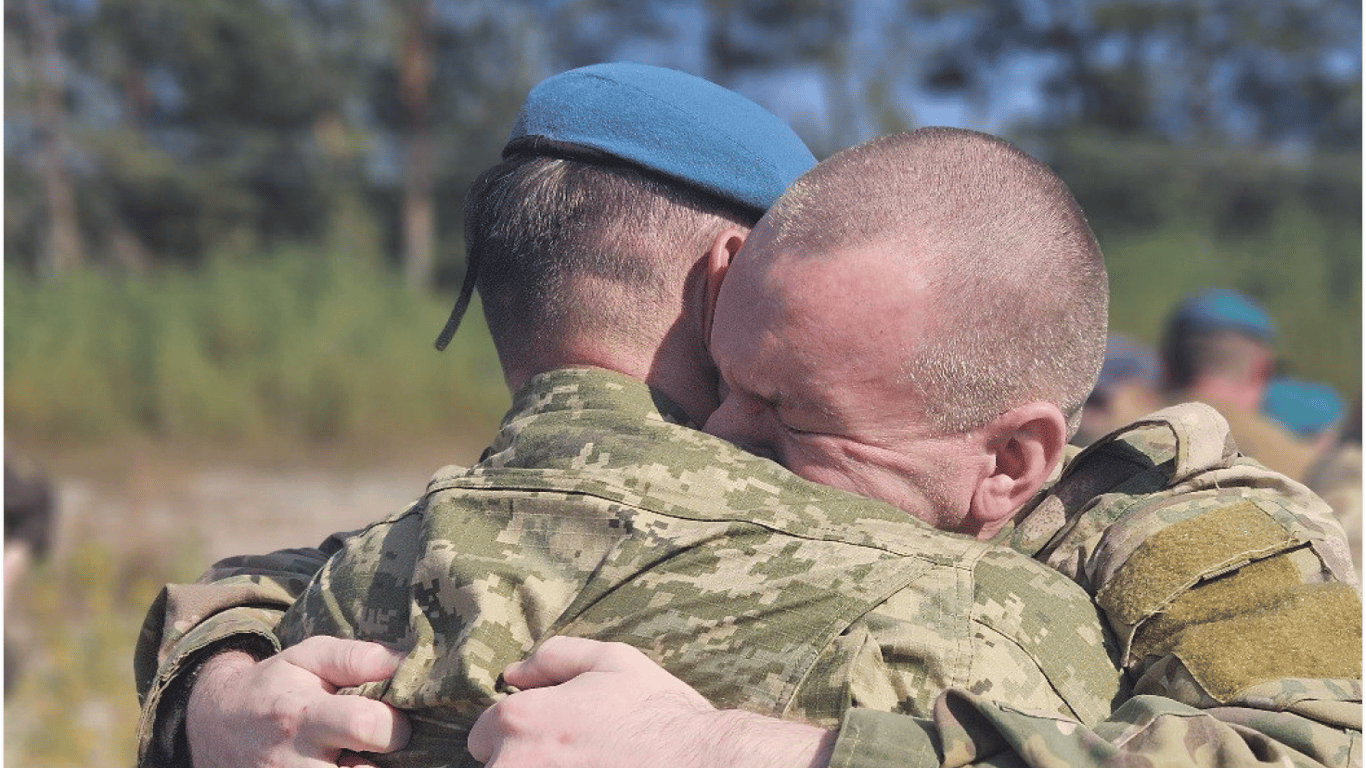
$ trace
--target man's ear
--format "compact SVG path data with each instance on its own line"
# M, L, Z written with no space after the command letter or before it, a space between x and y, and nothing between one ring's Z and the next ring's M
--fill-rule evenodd
M1066 442L1066 421L1059 408L1051 403L1036 401L1013 408L982 427L980 431L990 461L988 473L980 479L973 493L969 513L970 533L983 540L988 539L1000 530L1021 506L1030 500L1044 484L1063 453Z
M704 339L710 340L716 302L726 273L730 265L743 246L749 231L739 227L728 227L718 232L706 253Z

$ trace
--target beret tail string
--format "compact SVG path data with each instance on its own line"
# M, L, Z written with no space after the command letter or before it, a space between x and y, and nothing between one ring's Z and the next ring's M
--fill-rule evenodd
M446 323L435 342L435 346L438 351L444 351L454 335L471 300L477 277L477 259L469 256L467 266L458 298Z

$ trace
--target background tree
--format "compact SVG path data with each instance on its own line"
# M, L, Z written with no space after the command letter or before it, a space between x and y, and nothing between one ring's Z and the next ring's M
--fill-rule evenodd
M1343 0L681 0L645 3L623 0L232 0L26 0L6 6L6 262L55 274L80 260L145 273L172 263L193 268L217 254L238 258L292 243L331 255L348 249L390 264L415 288L445 290L462 275L460 201L474 174L496 160L516 107L531 84L555 71L598 61L627 59L683 68L745 93L787 118L820 156L888 131L944 122L1004 134L1051 163L1069 182L1108 242L1163 236L1218 252L1207 270L1178 280L1143 285L1116 262L1117 321L1149 330L1155 321L1140 311L1126 318L1125 297L1142 294L1146 305L1163 307L1197 284L1224 279L1313 323L1321 304L1342 312L1359 338L1361 67L1361 5ZM1282 237L1295 259L1279 261L1261 252ZM1184 258L1177 246L1156 260Z

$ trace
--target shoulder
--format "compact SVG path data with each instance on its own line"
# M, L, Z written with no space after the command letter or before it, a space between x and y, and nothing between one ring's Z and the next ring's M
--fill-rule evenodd
M974 678L995 681L1018 681L1021 686L1032 678L1046 682L1045 688L1060 698L1066 713L1088 723L1103 718L1124 684L1118 669L1118 650L1091 597L1068 577L1012 550L992 549L984 552L974 568L973 636L986 639L975 646Z
M1063 627L1073 636L1084 636L1088 645L1102 647L1103 639L1098 614L1091 596L1075 582L1060 572L1013 550L993 547L981 552L972 569L973 616L1002 634L1041 648Z

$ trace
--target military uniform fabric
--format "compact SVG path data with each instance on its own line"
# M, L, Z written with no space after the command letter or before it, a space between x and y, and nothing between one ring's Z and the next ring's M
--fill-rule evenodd
M853 708L846 713L832 764L837 768L870 768L951 765L1251 765L1253 754L1291 765L1361 765L1359 670L1351 681L1290 678L1261 688L1296 695L1296 688L1316 689L1281 712L1271 696L1258 698L1256 689L1222 706L1209 701L1186 677L1151 675L1148 684L1188 703L1151 695L1135 697L1094 728L1058 716L1022 711L961 690L937 701L932 719ZM1299 543L1278 550L1301 565L1307 582L1346 583L1344 545L1316 496L1236 453L1224 421L1207 406L1191 406L1115 433L1070 461L1000 539L1061 569L1090 591L1098 591L1167 519L1202 520L1201 512L1250 502L1274 519ZM326 553L290 553L233 559L211 569L197 585L174 586L175 600L161 600L149 615L139 647L139 692L146 697L140 734L143 765L159 743L173 743L178 710L171 692L193 664L193 655L240 636L269 637L275 621L303 583L326 560ZM1131 671L1181 669L1170 652L1148 658L1126 660ZM1212 580L1232 566L1223 562L1205 568ZM227 592L255 590L255 602ZM1138 594L1132 605L1151 604L1152 597ZM1188 737L1187 747L1173 747L1175 736ZM1286 615L1270 611L1272 619L1285 623Z
M933 719L899 717L863 710L847 712L831 768L994 765L1361 766L1361 600L1344 535L1326 504L1308 489L1239 454L1223 418L1209 406L1195 402L1166 409L1110 435L1070 459L1055 482L1017 516L1016 525L1001 537L1073 578L1096 597L1120 643L1124 667L1136 695L1095 727L1083 727L1052 716L1026 712L962 690L948 693L936 703Z
M1217 410L1227 423L1229 432L1240 452L1256 460L1268 468L1303 483L1318 455L1317 450L1294 435L1280 423L1256 409L1247 407L1220 397L1206 395L1197 397L1191 393L1179 392L1170 397L1171 404L1179 404L1189 400L1202 402Z
M1329 505L1338 521L1342 526L1350 546L1352 559L1359 578L1363 570L1362 549L1362 522L1363 512L1362 499L1363 473L1362 448L1359 442L1344 441L1331 446L1308 472L1305 483Z
M524 388L494 446L477 467L440 472L410 512L375 525L345 543L279 623L283 646L320 633L378 641L408 652L392 680L358 689L410 713L415 735L399 754L372 758L380 765L441 765L462 751L468 727L499 695L498 675L547 635L566 634L633 644L719 705L834 726L849 705L925 715L941 690L962 686L1018 705L1092 723L1107 714L1120 688L1093 605L1076 585L1018 553L933 529L895 508L801 480L776 465L662 417L644 384L603 371L573 370L541 375Z

